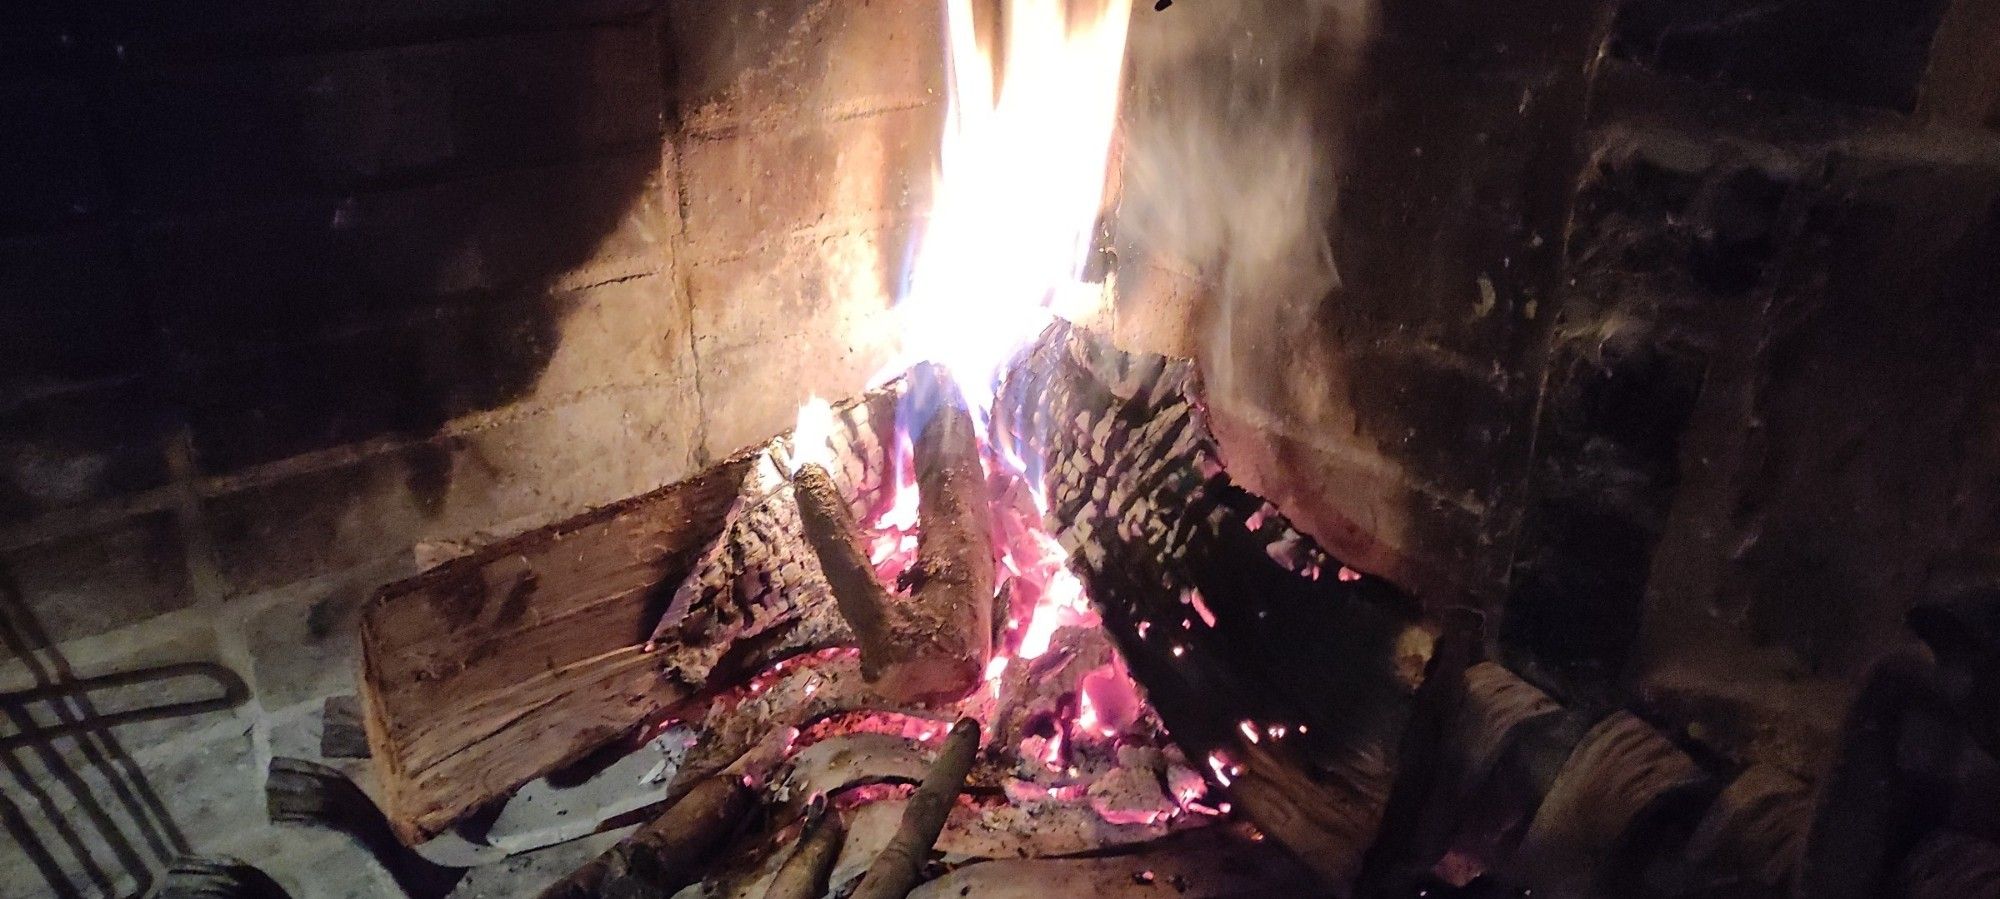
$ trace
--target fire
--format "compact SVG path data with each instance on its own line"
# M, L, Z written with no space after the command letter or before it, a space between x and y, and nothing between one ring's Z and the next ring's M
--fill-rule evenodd
M1014 352L1034 337L1063 306L1099 294L1079 281L1104 193L1107 161L1116 116L1130 8L1130 0L1007 0L996 40L980 41L971 0L946 0L949 105L929 218L897 314L902 356L891 367L893 372L927 359L946 365L975 408L990 408L996 374ZM1004 48L1004 59L993 59L993 46ZM996 84L996 61L1005 75Z
M1102 302L1105 288L1082 280L1104 194L1131 8L1130 0L1004 0L998 22L975 22L974 0L944 0L948 58L948 106L931 209L894 314L897 352L875 382L885 381L921 362L935 362L948 372L981 431L990 426L992 403L1004 365L1056 316L1076 317ZM1063 550L1042 524L1047 508L1036 483L988 435L981 441L992 491L996 565L1010 606L981 696L990 710L1010 673L1047 653L1063 629L1101 624ZM1027 736L1018 745L1023 757L1074 778L1067 756L1077 741L1108 747L1144 717L1144 702L1121 662L1090 671L1081 684L1072 722L1045 736ZM916 550L916 486L910 477L909 434L900 434L894 503L871 523L870 560L886 584L907 568ZM830 418L817 400L801 410L794 441L794 468L824 449ZM1173 809L1185 807L1190 789L1183 784L1171 794Z

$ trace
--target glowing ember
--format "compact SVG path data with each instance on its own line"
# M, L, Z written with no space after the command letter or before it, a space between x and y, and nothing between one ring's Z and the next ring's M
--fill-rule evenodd
M1103 301L1105 287L1081 281L1104 191L1106 163L1117 110L1131 0L1009 0L989 36L975 32L973 0L946 0L949 104L931 210L896 311L898 353L875 380L881 383L922 361L936 362L949 373L981 432L990 427L992 400L1003 365L1057 316ZM964 701L960 710L993 724L1013 722L1006 740L1026 764L1004 783L1009 799L1080 799L1092 778L1119 767L1108 760L1158 734L1140 727L1152 718L1121 660L1104 661L1105 643L1078 640L1102 624L1062 548L1043 525L1049 506L1021 461L982 433L981 447L991 499L991 529L1006 621L984 673L988 687ZM869 560L883 584L898 584L916 558L919 502L907 432L896 435L894 495L885 511L862 523ZM1154 824L1194 808L1207 787L1197 772L1185 766L1162 777L1151 767L1139 780L1152 790L1151 800L1092 796L1099 813L1114 823ZM800 410L789 463L831 462L832 410L816 399ZM809 727L807 742L832 729L892 729L912 739L933 740L936 721L873 714ZM1216 617L1194 596L1194 612L1212 627ZM1063 686L1036 692L1062 670ZM998 67L991 48L1005 50Z

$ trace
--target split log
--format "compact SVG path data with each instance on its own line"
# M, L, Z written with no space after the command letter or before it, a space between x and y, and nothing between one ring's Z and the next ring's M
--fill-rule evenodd
M768 446L742 452L685 481L496 544L380 590L363 612L361 695L371 750L383 791L384 808L404 843L422 842L478 808L616 738L712 685L807 647L851 640L831 604L817 618L809 601L778 609L763 603L801 572L760 558L734 557L728 593L706 590L690 596L682 620L702 624L674 627L648 652L647 643L690 572L715 545L750 473L769 462ZM853 495L879 500L897 397L891 390L837 408L837 464ZM771 521L745 524L763 531Z
M874 861L853 894L853 899L903 899L920 880L924 866L971 769L979 744L979 724L974 720L966 717L954 725L934 764L908 805L896 836Z
M755 806L757 790L770 771L781 761L798 734L790 730L776 734L756 746L724 771L701 782L651 822L638 829L610 849L539 894L540 899L598 899L604 897L666 897L695 882Z
M764 899L817 899L826 893L830 874L844 841L845 833L838 812L834 811L823 793L814 798L803 825L803 831L795 848L779 869L764 894Z

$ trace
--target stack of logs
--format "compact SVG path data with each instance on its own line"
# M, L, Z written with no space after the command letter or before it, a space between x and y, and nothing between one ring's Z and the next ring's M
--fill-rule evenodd
M1200 760L1244 816L1306 863L1334 895L1404 895L1533 885L1536 896L1825 896L1884 890L1891 863L1906 895L1989 895L1990 833L1959 821L1875 864L1840 847L1899 749L1881 747L1886 708L1901 709L1935 677L1887 663L1857 705L1842 764L1817 796L1793 773L1705 758L1626 711L1570 709L1490 660L1478 615L1422 608L1391 584L1344 567L1228 476L1202 413L1199 381L1188 361L1129 355L1058 325L1013 366L994 411L993 438L1030 468L1049 500L1047 517L1118 649L1187 759ZM929 715L979 684L994 650L994 535L986 532L986 488L966 412L923 392L937 375L923 371L839 410L831 464L791 465L786 451L747 451L684 483L494 546L381 592L363 619L365 721L395 836L414 845L538 777L670 717L698 721L724 691L786 659L815 659L827 688L752 726L714 715L648 824L546 896L665 895L697 878L758 808L751 795L791 747L789 729L849 707ZM902 895L914 882L980 743L975 727L960 723L932 762L867 895ZM857 533L893 499L895 420L914 407L925 417L911 432L922 527L916 562L894 590L878 581ZM839 813L822 802L783 809L799 826L769 895L819 895L841 838ZM972 871L1018 880L1011 862L986 861L930 883L925 892L968 890ZM1064 869L1095 889L1132 883L1133 870L1076 863ZM1174 870L1177 843L1134 855L1149 872Z

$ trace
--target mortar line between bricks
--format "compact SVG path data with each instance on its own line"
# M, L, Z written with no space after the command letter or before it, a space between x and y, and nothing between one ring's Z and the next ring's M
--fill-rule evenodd
M758 127L785 122L797 123L797 128L761 130L756 133L761 137L796 135L810 131L814 126L843 123L870 117L928 108L938 105L940 101L933 97L856 106L846 109L823 108L820 115L792 116L774 114L744 118L706 126L696 126L685 132L686 139L695 143L711 143L736 139Z
M299 454L227 474L195 477L192 490L197 499L209 499L295 476L344 466L445 438L466 436L481 433L602 395L660 389L686 384L681 375L604 385L572 392L547 400L459 417L423 439L377 438ZM183 487L175 482L163 486L85 506L51 511L17 526L0 530L0 551L13 551L141 515L177 509Z

